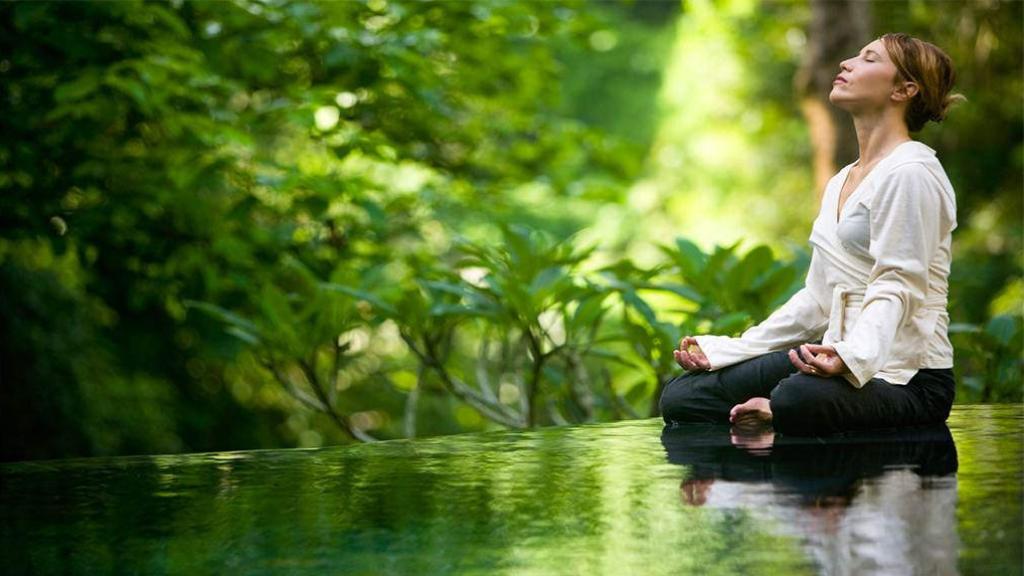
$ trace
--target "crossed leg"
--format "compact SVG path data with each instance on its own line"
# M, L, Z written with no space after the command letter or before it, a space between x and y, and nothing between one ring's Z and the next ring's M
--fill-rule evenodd
M665 422L731 422L739 428L756 429L771 424L777 431L788 434L807 435L829 434L835 432L930 424L944 421L952 402L954 386L952 371L947 369L922 369L908 385L896 385L874 378L858 390L841 377L825 377L802 374L792 365L785 350L766 354L713 372L693 372L682 375L667 384L659 402Z
M779 351L753 358L722 369L708 372L692 372L686 373L669 382L665 387L660 401L661 413L666 422L729 422L732 409L754 398L767 399L779 382L797 371L789 359L786 351Z

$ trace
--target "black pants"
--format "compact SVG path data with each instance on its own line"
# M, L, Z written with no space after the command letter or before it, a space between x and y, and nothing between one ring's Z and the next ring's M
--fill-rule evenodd
M955 384L952 369L922 369L905 385L894 385L875 377L858 390L840 376L825 377L800 373L788 359L788 350L763 355L719 370L684 373L667 384L660 399L661 413L666 422L727 422L731 408L754 397L770 398L774 429L784 434L821 435L849 431L924 425L944 422L949 414L954 397Z

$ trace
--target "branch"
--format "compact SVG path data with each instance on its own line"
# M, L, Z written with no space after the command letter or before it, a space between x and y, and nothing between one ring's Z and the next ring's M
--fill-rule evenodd
M302 404L315 411L320 411L321 409L318 402L313 398L300 389L285 375L281 373L275 364L271 361L260 358L259 363L272 373L276 379L286 390L290 394Z
M583 415L586 421L592 420L593 410L593 399L585 382L589 380L588 375L576 352L571 352L566 355L566 360L569 378L568 385L569 395L570 399ZM582 390L583 396L579 395Z
M528 397L526 391L527 385L520 372L514 372L512 376L516 382L520 393L519 398L522 414L527 414L529 411Z
M657 384L656 389L652 398L648 414L651 417L655 417L660 415L660 399L665 387L674 377L674 376L670 374L664 378L661 377L656 374Z
M531 355L533 356L533 364L529 381L527 387L527 407L528 405L527 420L528 426L532 428L536 426L537 420L537 408L536 403L539 391L540 378L545 358L540 349L540 343L532 332L527 329L526 334L530 348Z
M418 369L416 387L410 391L406 399L404 410L403 421L404 433L407 438L414 438L416 435L416 406L417 408L420 393L423 383L424 372L425 368L421 365Z
M612 386L610 374L607 369L602 369L602 379L604 380L606 388L612 400L612 404L616 419L621 419L623 409L627 414L630 419L638 419L639 415L635 411L620 395L615 392Z
M486 362L488 358L490 347L490 342L485 336L481 342L480 350L478 354L476 366L476 376L484 399L490 402L498 402L498 398L496 397L487 372Z
M509 412L507 408L499 403L489 402L460 380L450 374L444 366L436 357L432 348L427 342L424 350L420 350L415 343L410 335L400 332L402 338L424 366L434 370L440 378L442 383L449 392L475 409L489 419L511 428L523 428L522 424L518 422L515 414Z
M337 335L333 340L334 355L332 367L332 371L328 380L330 384L328 391L331 403L333 405L336 399L338 384L338 376L340 369L341 360L344 350L338 341ZM348 344L346 344L344 348L348 348Z
M554 423L561 426L568 425L571 423L561 414L556 403L553 399L549 399L547 403L548 413Z
M310 385L322 406L321 411L328 415L335 423L338 427L352 438L364 442L374 442L378 440L352 424L350 420L347 416L336 411L330 403L324 390L315 372L315 367L304 361L300 361L300 365Z

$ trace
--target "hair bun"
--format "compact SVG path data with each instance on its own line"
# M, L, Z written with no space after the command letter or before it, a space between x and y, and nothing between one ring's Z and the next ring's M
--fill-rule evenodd
M953 105L967 100L962 94L951 94L956 77L951 60L947 54L935 45L912 37L904 33L892 33L883 35L881 39L897 69L899 78L918 84L918 91L908 104L904 115L909 131L915 132L921 129L929 121L942 122Z

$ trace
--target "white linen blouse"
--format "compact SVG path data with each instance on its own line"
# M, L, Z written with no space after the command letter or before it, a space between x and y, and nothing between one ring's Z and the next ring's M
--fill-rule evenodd
M834 347L851 372L842 376L858 389L874 377L898 385L906 384L921 368L952 368L954 352L948 336L947 296L951 257L951 232L957 226L955 192L933 148L913 140L901 143L877 163L848 198L839 214L838 198L851 168L860 160L846 166L829 180L809 240L813 251L805 286L762 322L737 337L706 335L695 337L713 371L763 354L819 340Z

